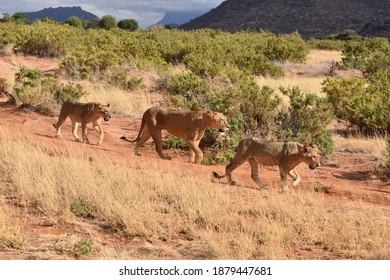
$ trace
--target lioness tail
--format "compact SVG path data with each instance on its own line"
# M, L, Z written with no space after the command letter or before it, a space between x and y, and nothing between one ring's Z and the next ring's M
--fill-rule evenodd
M212 172L214 177L218 179L224 178L226 175L227 174L223 175L220 175L216 172L212 171L214 172Z
M137 138L133 140L131 140L124 136L123 135L120 139L124 140L128 142L132 142L132 143L137 141L138 139Z

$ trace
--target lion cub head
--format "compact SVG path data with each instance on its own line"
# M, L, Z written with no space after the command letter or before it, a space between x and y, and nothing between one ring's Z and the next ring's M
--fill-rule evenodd
M305 161L309 166L312 170L320 166L320 155L318 149L318 148L311 146L307 144L304 144L304 157Z
M210 127L213 128L217 129L219 134L223 136L225 132L229 130L230 127L226 117L222 113L210 111L207 111L207 118L209 122Z

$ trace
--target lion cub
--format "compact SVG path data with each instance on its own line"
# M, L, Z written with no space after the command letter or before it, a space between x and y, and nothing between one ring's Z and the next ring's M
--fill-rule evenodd
M228 183L235 185L237 183L232 180L232 172L241 165L247 161L249 162L251 169L251 177L259 188L266 188L266 186L260 181L258 173L259 165L268 166L278 166L283 187L287 187L288 183L288 174L293 180L292 185L297 186L301 179L295 167L304 161L312 170L321 165L320 164L320 156L318 150L306 144L302 144L295 142L276 142L264 141L258 138L253 137L241 140L238 145L236 154L231 162L226 167L226 174L223 175L213 172L214 177L220 179L226 176Z
M94 127L95 131L99 132L99 138L97 144L99 145L103 142L104 134L100 124L102 118L107 122L111 119L111 115L109 111L110 104L104 105L99 104L101 103L91 103L65 102L61 108L60 113L57 124L52 124L56 128L56 132L55 136L59 138L61 137L61 127L65 121L68 117L71 119L72 125L72 134L76 140L85 143L90 143L87 136L87 124L92 122ZM77 134L78 123L81 123L82 129L82 137L81 140Z

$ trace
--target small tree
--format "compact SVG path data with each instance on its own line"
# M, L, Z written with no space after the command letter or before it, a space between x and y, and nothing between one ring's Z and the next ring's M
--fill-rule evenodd
M84 20L80 18L75 16L72 16L68 18L64 23L74 27L82 29L83 28L86 26L85 20Z
M22 12L16 12L18 13L14 13L12 17L14 18L15 22L23 24L25 24L29 23L29 18L27 14Z
M106 30L109 30L116 27L117 25L117 23L115 17L111 15L106 15L102 17L102 18L99 22L99 27Z
M133 31L137 30L139 26L137 21L133 19L123 19L118 22L118 27L125 30Z

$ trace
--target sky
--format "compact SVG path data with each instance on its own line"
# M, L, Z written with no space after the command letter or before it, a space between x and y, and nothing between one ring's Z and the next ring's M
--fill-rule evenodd
M68 7L79 6L84 10L92 13L96 15L100 18L105 15L113 15L118 21L122 19L135 19L138 23L140 27L147 27L161 20L167 11L189 11L206 10L214 8L220 5L224 0L138 0L134 1L128 0L74 0L51 1L21 0L0 0L0 14L7 13L12 14L16 12L34 12L46 8Z

